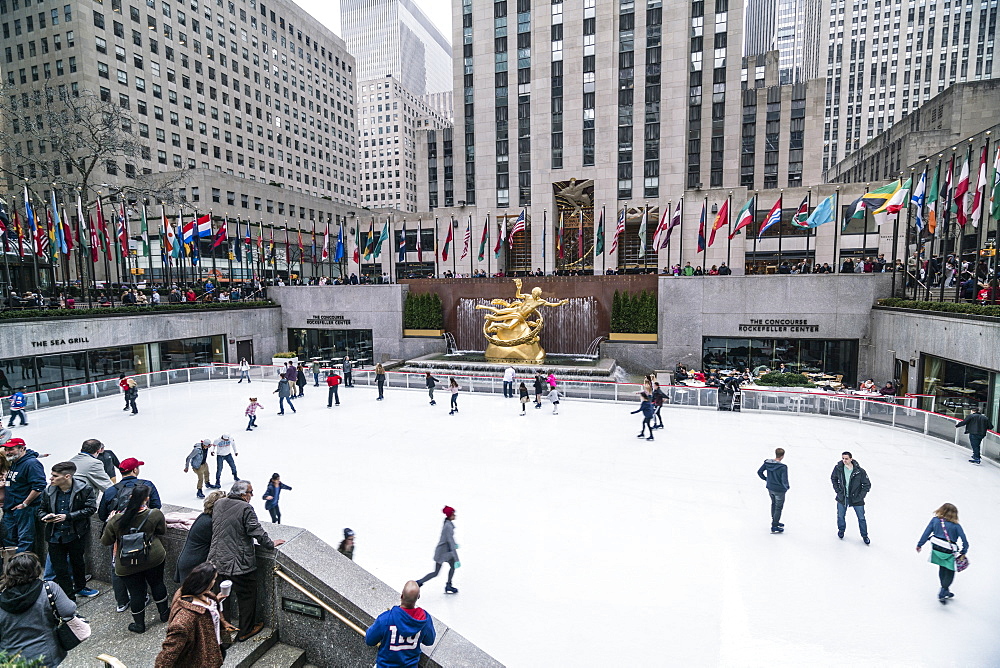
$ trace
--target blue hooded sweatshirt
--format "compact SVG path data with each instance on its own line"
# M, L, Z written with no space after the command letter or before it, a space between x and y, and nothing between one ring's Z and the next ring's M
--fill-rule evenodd
M766 459L757 472L759 477L766 481L766 488L773 491L780 492L784 492L790 489L786 465L774 459Z
M377 657L377 668L417 667L419 663L421 652L420 645L432 645L437 638L431 617L423 610L419 608L413 609L413 616L399 606L396 606L378 616L366 633L366 643L370 646L380 645Z
M3 507L6 511L24 501L32 490L44 492L47 485L47 481L43 465L37 460L38 453L28 448L24 455L13 463L6 477L7 484ZM37 496L32 505L40 504L41 499Z

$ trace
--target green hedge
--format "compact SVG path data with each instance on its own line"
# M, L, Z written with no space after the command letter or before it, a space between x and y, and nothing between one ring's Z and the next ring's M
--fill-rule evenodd
M0 668L45 668L45 661L41 659L32 659L30 660L22 658L19 654L15 655L11 655L6 651L0 651Z
M658 311L657 296L655 292L644 291L637 293L622 292L616 291L613 298L611 314L611 331L617 333L629 333L656 334L658 330Z
M816 387L805 375L798 373L788 373L770 372L761 376L756 382L759 386L796 387Z
M1000 305L986 305L967 303L935 302L910 300L898 298L887 298L878 301L878 305L882 306L920 310L996 317L1000 317Z
M403 325L405 329L443 329L443 309L440 297L435 293L418 294L408 293L404 304Z
M115 307L93 308L79 307L72 309L6 309L0 312L0 319L40 319L62 317L98 317L110 314L140 314L161 313L183 311L197 311L231 309L266 306L275 305L270 301L243 301L239 302L219 302L168 304L164 303L158 306L141 306L135 305Z

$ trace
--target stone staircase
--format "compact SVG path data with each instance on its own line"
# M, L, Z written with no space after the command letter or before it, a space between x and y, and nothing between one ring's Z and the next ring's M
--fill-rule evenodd
M110 583L92 581L91 585L103 593L92 599L78 599L79 613L89 620L93 632L90 638L70 652L61 666L68 668L89 668L101 665L96 656L103 654L116 658L128 668L151 668L163 642L167 625L160 621L153 604L146 611L147 631L143 634L133 634L126 629L132 618L128 612L116 613L116 604ZM246 642L234 644L227 652L224 668L307 668L305 651L279 642L276 631L266 627L261 633Z

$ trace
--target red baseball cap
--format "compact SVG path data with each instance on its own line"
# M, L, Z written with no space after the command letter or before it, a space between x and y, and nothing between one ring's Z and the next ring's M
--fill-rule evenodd
M26 447L26 444L24 440L20 438L12 438L6 442L1 445L4 447L10 448L17 447Z
M135 458L128 458L121 462L118 468L123 472L130 472L143 465L145 463Z

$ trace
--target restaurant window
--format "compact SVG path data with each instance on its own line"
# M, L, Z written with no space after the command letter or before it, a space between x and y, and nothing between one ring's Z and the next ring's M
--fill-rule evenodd
M703 369L733 370L744 367L759 375L767 370L777 370L782 362L790 372L828 376L832 377L843 376L841 382L846 386L855 386L857 378L858 340L794 339L758 339L715 337L703 337Z
M289 349L297 354L300 361L320 361L322 365L342 363L344 356L348 354L358 367L372 363L372 330L368 329L290 329L288 333Z
M1000 397L1000 374L980 368L925 354L920 357L923 372L922 394L932 396L934 412L965 419L973 407L977 407L995 423L997 419L997 402ZM922 407L929 410L931 407L929 398L922 401Z

